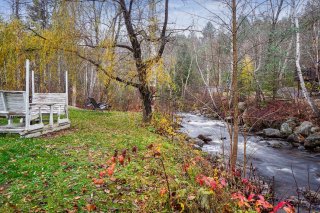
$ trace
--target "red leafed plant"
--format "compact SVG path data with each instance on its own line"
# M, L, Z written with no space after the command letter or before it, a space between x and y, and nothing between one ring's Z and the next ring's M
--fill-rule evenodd
M295 211L293 206L292 206L287 202L283 201L279 202L276 206L274 206L267 201L265 200L264 196L260 195L256 195L252 193L247 197L241 192L237 192L232 194L232 199L237 200L237 205L241 208L245 207L248 208L254 207L256 211L260 213L260 212L267 211L271 213L275 213L279 210L282 209L287 213L294 213Z

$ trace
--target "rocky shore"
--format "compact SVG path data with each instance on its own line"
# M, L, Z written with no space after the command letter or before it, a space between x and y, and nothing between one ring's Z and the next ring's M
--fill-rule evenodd
M290 146L297 148L301 150L305 149L312 152L320 153L320 127L310 121L301 121L295 117L288 117L284 122L273 125L273 128L268 128L260 129L252 128L246 121L247 108L245 102L239 102L239 109L242 113L242 131L246 131L250 134L258 135L267 139L280 139L289 143ZM207 108L202 108L201 110L197 110L192 113L198 115L202 115L214 119L222 119L216 113L209 112ZM203 135L199 135L197 143L201 148L203 144L209 143L210 138L207 138ZM273 143L269 145L274 148L280 148L288 144L279 142L277 144ZM223 119L227 122L232 122L232 116L228 116Z

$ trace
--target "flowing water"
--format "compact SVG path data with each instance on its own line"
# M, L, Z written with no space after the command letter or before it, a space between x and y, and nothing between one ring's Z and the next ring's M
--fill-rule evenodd
M248 166L252 163L260 175L271 180L274 175L275 181L275 189L276 197L280 199L285 198L291 195L296 195L296 181L299 187L309 187L313 190L316 191L320 185L320 153L311 153L304 150L300 150L296 148L292 148L290 144L284 141L278 140L267 140L257 136L247 136L247 156ZM182 119L182 126L181 131L187 134L191 137L195 138L200 134L207 136L213 140L210 143L202 147L203 151L213 154L221 153L225 150L225 154L229 154L229 137L227 129L224 122L207 118L203 116L189 113L181 113ZM241 133L239 136L239 153L238 151L239 160L242 161L243 157L243 144L244 138ZM277 145L283 146L280 148L271 148L274 146L279 146ZM222 144L224 144L224 149L222 149Z

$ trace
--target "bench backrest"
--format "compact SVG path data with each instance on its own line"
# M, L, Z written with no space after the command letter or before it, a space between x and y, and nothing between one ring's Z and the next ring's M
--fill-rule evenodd
M3 114L7 113L16 114L22 115L26 113L26 92L20 91L0 91L0 113Z
M54 103L53 112L53 113L58 114L56 113L64 114L66 113L67 101L67 94L65 93L34 93L32 97L32 103ZM41 112L44 113L50 113L50 107L45 105L41 107Z
M4 97L3 92L0 91L0 115L2 113L6 113L7 111L5 103L5 101Z

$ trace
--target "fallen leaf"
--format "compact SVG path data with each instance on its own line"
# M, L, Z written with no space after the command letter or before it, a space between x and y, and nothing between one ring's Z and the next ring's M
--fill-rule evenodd
M118 150L115 150L114 153L114 157L117 157L118 153Z
M100 178L104 177L105 176L107 172L105 171L101 171L99 174Z
M188 196L188 200L190 200L190 201L195 199L197 197L193 195L189 195L191 196Z
M114 177L110 177L110 181L116 182L114 181L118 180Z
M123 167L124 164L124 156L122 155L121 154L118 158L119 162Z
M162 196L166 194L167 190L166 188L162 188L160 191L160 196Z
M98 179L94 178L93 180L94 184L99 185L100 185L104 184L104 180L102 179Z
M122 152L122 156L125 158L126 157L127 149L124 149Z
M86 210L90 212L96 210L96 206L93 204L87 204L86 206Z
M132 152L135 153L137 152L137 147L135 145L132 149Z
M109 168L108 166L107 172L109 176L112 176L114 172L115 166L117 164L113 163Z

